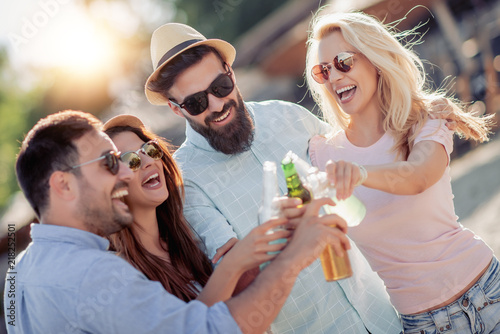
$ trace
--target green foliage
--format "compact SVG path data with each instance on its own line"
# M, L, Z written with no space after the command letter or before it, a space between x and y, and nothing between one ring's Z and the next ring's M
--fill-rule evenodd
M44 88L21 89L19 84L23 81L18 77L21 73L16 73L11 69L7 55L0 45L0 217L14 192L19 190L15 174L15 160L21 143L26 133L39 119L56 110L72 107L74 103L61 97L61 93L55 90L54 82L60 82L60 80L50 80L52 73L46 78L42 72L35 74L37 82L33 85ZM177 9L176 21L189 24L210 38L220 38L233 43L247 31L269 14L287 2L287 0L255 0L251 1L235 0L156 0L165 4L174 2ZM50 100L56 93L59 99L54 102ZM69 87L67 79L63 83L64 87ZM58 106L58 100L63 107Z
M35 91L25 92L21 91L17 86L15 76L9 69L7 58L5 53L0 50L0 73L2 73L0 84L0 190L0 214L3 212L10 199L11 195L19 189L17 183L15 172L15 160L21 143L26 133L33 124L33 118L38 114L36 105L40 103L40 93Z
M238 0L177 0L176 5L180 14L177 19L184 17L187 21L186 23L192 26L209 38L220 38L232 43L240 36L273 11L288 1L286 0L254 0L250 1Z

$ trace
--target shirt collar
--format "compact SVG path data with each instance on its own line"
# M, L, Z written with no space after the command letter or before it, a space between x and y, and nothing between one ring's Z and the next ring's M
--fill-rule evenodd
M193 129L186 120L186 141L188 141L195 146L206 151L217 152L223 155L223 153L217 151L212 148L208 142L205 137L204 137ZM255 116L253 108L248 104L244 103L246 109L249 113L255 126Z
M104 251L108 249L109 245L109 241L108 240L93 233L86 231L74 228L63 226L47 224L31 224L31 237L33 241L42 240L52 242L62 242L69 243L90 248L99 249Z

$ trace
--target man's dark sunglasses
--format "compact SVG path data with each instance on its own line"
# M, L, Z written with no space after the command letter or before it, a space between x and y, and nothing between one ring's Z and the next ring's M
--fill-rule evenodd
M88 161L78 165L72 166L71 169L75 169L85 165L86 165L105 159L104 163L107 168L113 175L117 175L119 170L119 165L120 153L118 152L111 151L96 159Z
M182 103L178 103L169 98L171 103L178 107L187 111L190 115L195 116L200 114L204 112L207 108L209 103L208 98L208 94L212 94L216 97L221 98L228 96L232 92L234 88L234 83L231 77L231 72L229 65L225 64L227 72L219 75L210 85L205 91L201 91L193 94L187 97Z

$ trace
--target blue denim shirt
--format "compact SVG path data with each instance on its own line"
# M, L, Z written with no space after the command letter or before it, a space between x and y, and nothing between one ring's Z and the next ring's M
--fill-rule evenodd
M262 166L265 161L275 161L278 167L278 183L282 194L287 192L285 179L279 166L286 153L291 150L304 160L309 161L308 144L313 135L329 133L330 127L301 106L283 101L256 102L245 104L255 124L254 140L249 150L239 154L228 155L215 151L204 138L187 124L186 140L174 155L182 170L186 191L185 216L206 245L208 255L212 258L217 249L232 237L242 238L258 225L257 214L261 199L263 170ZM290 295L271 328L274 334L281 333L366 333L365 327L373 334L400 333L401 326L380 278L373 272L352 241L349 255L354 273L353 277L336 282L326 282L319 260L301 272Z
M123 259L107 251L109 241L92 233L72 228L52 225L32 224L31 229L32 242L27 250L18 256L16 266L7 273L7 284L13 292L4 296L4 301L8 333L47 333L56 334L91 333L241 333L225 304L221 302L209 307L198 301L185 302L166 292L159 282L152 282ZM8 308L14 305L14 310Z

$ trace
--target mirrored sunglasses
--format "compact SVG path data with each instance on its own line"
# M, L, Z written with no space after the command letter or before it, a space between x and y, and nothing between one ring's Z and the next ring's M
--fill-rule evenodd
M195 116L200 114L204 112L207 108L209 103L208 98L208 94L212 94L216 97L221 98L228 96L232 92L234 88L234 83L231 77L231 72L229 68L229 65L225 64L227 72L219 75L210 85L205 91L201 91L193 94L187 97L182 103L178 103L169 98L171 103L178 107L187 111L190 115Z
M154 139L143 144L140 149L134 152L134 151L125 152L120 155L120 160L126 164L133 171L137 171L141 167L142 163L139 153L141 152L155 160L161 159L163 155L163 151L159 145Z
M332 66L339 71L343 73L347 73L352 69L354 61L353 60L353 56L357 53L353 52L341 52L334 58L332 63L323 64L319 64L314 66L311 71L312 76L315 81L321 84L323 84L328 81L332 70Z

